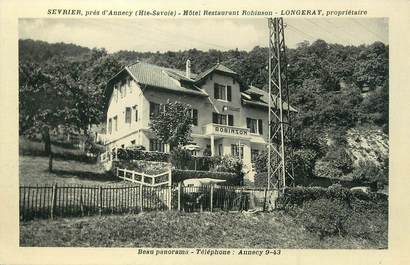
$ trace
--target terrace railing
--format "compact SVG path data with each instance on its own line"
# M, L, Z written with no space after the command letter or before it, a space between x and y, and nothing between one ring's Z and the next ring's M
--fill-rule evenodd
M131 170L130 170L123 168L116 168L116 176L124 180L125 180L138 184L146 186L155 187L166 185L171 186L171 172L170 168L168 171L158 174L154 175L147 174L142 172L138 172Z

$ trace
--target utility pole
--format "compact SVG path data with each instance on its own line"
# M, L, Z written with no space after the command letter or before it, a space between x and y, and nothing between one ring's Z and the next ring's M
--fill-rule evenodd
M283 193L286 187L294 184L293 170L292 161L293 157L290 142L292 136L291 121L291 110L289 106L289 92L287 78L287 64L283 18L268 18L269 36L269 63L268 67L269 75L269 108L268 155L267 165L268 173L267 189L270 190L276 189Z

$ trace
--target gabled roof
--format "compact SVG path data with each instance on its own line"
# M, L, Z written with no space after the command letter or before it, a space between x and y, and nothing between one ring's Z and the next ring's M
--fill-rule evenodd
M125 67L125 70L129 72L136 82L143 86L154 88L157 88L169 90L176 92L193 94L201 96L208 96L206 93L196 86L194 84L194 80L191 79L184 76L182 71L175 70L146 63L142 62L139 62L132 65Z
M268 92L253 86L248 86L242 83L237 73L225 66L219 63L207 70L199 74L191 73L189 78L185 76L185 72L180 70L163 67L143 62L138 62L125 67L111 79L108 83L106 92L108 96L107 101L113 89L113 83L117 78L128 74L143 88L150 88L166 90L177 93L182 93L200 96L208 97L207 93L199 87L206 77L213 72L223 73L237 79L241 85L242 103L254 106L268 108L269 96ZM298 112L297 110L290 106L290 111ZM284 104L284 108L287 109L288 105L285 101ZM274 100L277 98L273 95Z
M269 94L268 92L258 88L254 86L249 86L247 90L245 90L242 94L242 101L246 104L268 108L269 106ZM272 96L272 100L277 102L279 105L279 102L276 96ZM287 102L284 102L283 105L285 110L287 110L288 106ZM297 110L291 106L289 110L293 112L297 112Z
M210 74L214 72L218 72L228 74L229 76L238 77L238 74L234 71L223 65L219 63L217 63L217 64L205 71L197 75L196 79L195 80L196 82L200 82L201 80L205 78Z

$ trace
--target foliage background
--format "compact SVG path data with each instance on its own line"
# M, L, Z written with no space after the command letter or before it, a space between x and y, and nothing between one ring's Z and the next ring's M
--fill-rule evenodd
M295 135L292 144L294 150L295 171L298 176L309 177L353 178L371 180L387 180L388 166L388 154L378 154L378 161L371 160L361 164L365 168L360 171L356 170L359 165L349 150L348 135L352 129L359 129L359 136L374 129L388 136L389 78L389 46L377 41L371 45L349 46L327 43L321 39L311 43L306 41L298 44L296 49L287 49L288 61L289 87L291 91L291 103L299 112L294 118ZM198 73L209 68L218 61L237 72L244 82L265 89L268 77L266 67L268 48L258 46L249 51L234 50L222 51L212 49L208 51L193 49L183 51L153 52L123 51L109 54L103 49L91 49L71 44L58 43L54 44L31 40L19 40L20 86L19 103L20 133L22 134L43 123L47 123L51 126L62 125L72 128L87 130L88 125L103 122L105 104L104 91L106 83L121 67L135 62L139 60L171 68L184 69L186 60L190 59L192 63L192 71ZM256 164L263 165L263 153ZM263 167L259 167L258 172L266 171Z

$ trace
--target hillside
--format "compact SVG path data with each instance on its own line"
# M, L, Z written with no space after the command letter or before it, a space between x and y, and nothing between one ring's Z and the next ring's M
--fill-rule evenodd
M295 135L292 144L295 154L295 170L299 176L321 176L339 178L356 174L357 168L363 167L360 161L368 161L370 170L361 174L371 178L376 168L385 175L388 158L389 60L389 46L377 41L371 45L349 46L327 43L321 39L311 43L306 41L299 44L296 49L288 49L288 83L291 93L290 103L299 111L294 120ZM200 72L219 62L232 69L241 76L243 83L250 84L262 88L266 88L268 76L266 65L268 51L266 47L255 47L249 51L234 50L224 51L215 50L203 51L192 49L184 51L153 52L121 51L111 54L102 49L93 49L65 43L50 44L42 41L19 40L20 70L20 133L24 133L32 128L39 117L55 123L63 121L73 127L87 128L89 123L96 124L103 121L105 104L104 91L106 82L123 66L139 60L171 68L184 69L186 60L191 59L193 72ZM322 139L331 139L329 144ZM259 172L264 172L265 168L259 168ZM49 94L45 98L43 90Z
M19 40L19 41L19 60L41 63L46 61L50 59L55 56L70 57L78 57L85 54L90 52L91 49L73 44L59 43L52 44L42 41L36 41L29 39Z
M347 131L347 139L348 151L352 158L355 166L359 166L359 162L364 162L368 161L378 166L382 166L384 160L387 159L389 152L388 135L383 132L379 129L366 129L354 128Z

